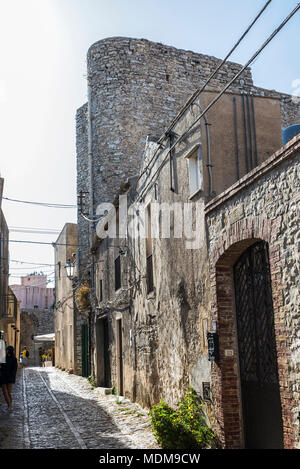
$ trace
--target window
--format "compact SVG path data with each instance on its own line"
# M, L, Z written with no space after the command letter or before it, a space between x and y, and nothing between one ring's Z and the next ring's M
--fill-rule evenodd
M61 276L61 263L59 260L58 265L58 277L60 280Z
M153 274L153 259L152 254L148 256L147 257L147 294L151 293L154 289Z
M121 288L121 269L120 256L118 256L115 260L115 291L116 291Z
M99 284L99 301L102 302L103 300L103 281L104 280L100 279Z
M147 289L147 294L152 292L154 290L153 271L153 267L152 244L151 221L151 205L150 203L147 207L146 218L146 227L147 231L146 246L146 267Z
M200 145L198 148L193 151L192 152L189 156L187 156L188 160L189 172L189 177L190 195L194 194L201 189L202 189L202 185L201 162L201 154Z

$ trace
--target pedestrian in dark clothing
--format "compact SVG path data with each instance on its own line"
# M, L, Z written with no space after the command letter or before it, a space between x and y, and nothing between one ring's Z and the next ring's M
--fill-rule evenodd
M17 360L14 354L14 349L12 346L8 346L6 350L6 363L3 363L1 367L0 383L2 387L3 394L6 402L8 406L8 410L11 411L12 409L12 397L11 395L12 387L15 382L17 369L18 365Z

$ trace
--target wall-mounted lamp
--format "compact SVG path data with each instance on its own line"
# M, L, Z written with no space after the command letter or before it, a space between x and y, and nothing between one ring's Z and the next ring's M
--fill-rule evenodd
M74 275L75 267L73 262L69 259L66 262L65 266L67 277L71 280L73 279Z

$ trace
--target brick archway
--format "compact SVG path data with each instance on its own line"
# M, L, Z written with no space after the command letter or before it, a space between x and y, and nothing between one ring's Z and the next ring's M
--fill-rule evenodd
M219 336L220 352L220 358L218 362L213 363L212 376L212 384L216 413L216 430L225 448L243 448L243 428L239 376L237 339L235 317L235 309L233 273L233 267L236 261L245 250L253 244L262 240L268 242L269 250L276 342L280 391L284 432L284 448L293 448L292 408L293 404L292 397L288 389L288 351L285 338L286 334L284 322L280 319L280 309L283 305L280 272L280 245L276 243L281 219L269 220L258 218L244 219L234 224L219 238L217 243L210 252L210 267L212 294L212 320L216 321Z

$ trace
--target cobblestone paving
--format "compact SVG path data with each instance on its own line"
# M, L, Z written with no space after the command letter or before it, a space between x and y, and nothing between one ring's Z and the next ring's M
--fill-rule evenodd
M1 409L0 418L0 449L23 448L40 449L44 448L95 449L120 449L125 448L140 449L159 448L151 432L149 415L147 411L126 399L104 394L101 388L92 388L86 379L75 375L70 375L54 368L41 368L36 367L19 370L16 382L13 388L13 413L7 413L2 392L0 398Z

